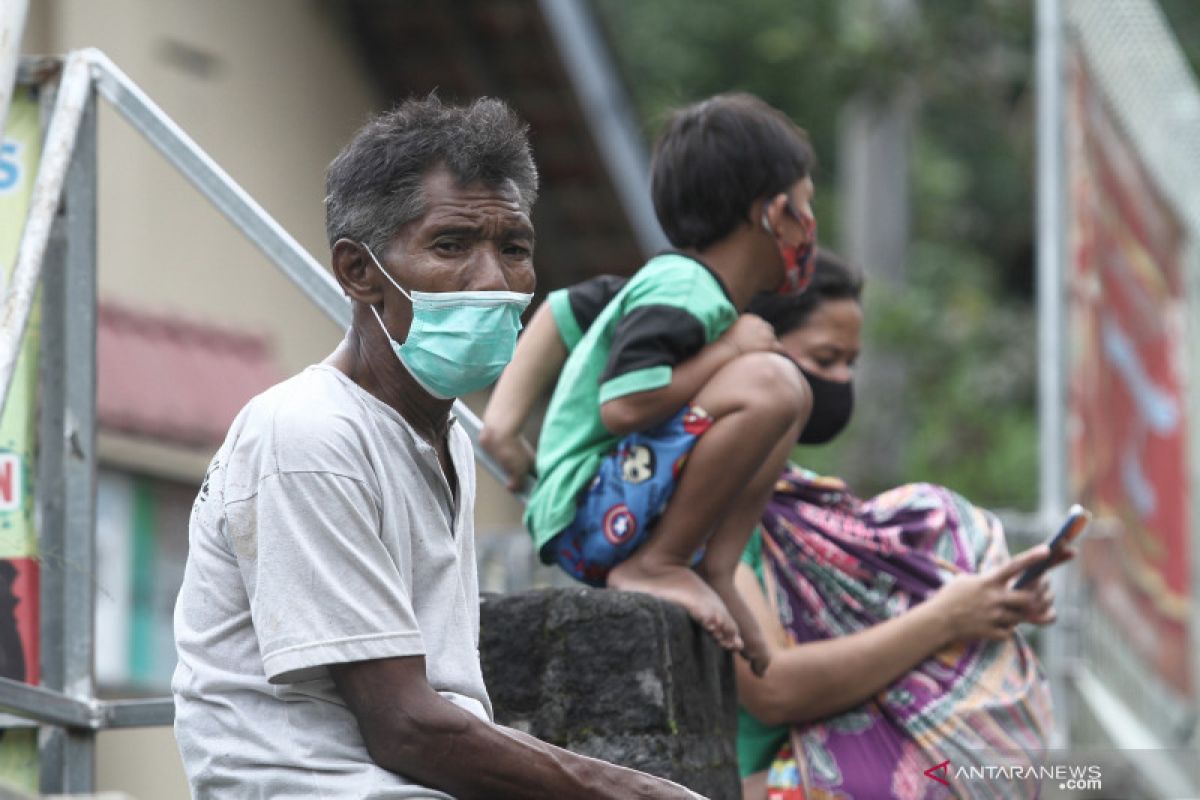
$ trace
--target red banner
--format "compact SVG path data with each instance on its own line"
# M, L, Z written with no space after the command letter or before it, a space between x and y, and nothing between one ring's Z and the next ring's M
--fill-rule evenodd
M1078 62L1072 76L1070 117L1071 223L1069 426L1070 472L1075 496L1097 514L1092 533L1083 543L1083 569L1097 607L1121 638L1119 645L1149 669L1147 673L1183 697L1192 697L1192 660L1187 619L1190 612L1189 480L1187 407L1183 376L1185 299L1180 269L1183 239L1181 226L1100 97L1090 86L1085 68Z
M37 684L40 672L38 644L38 615L39 579L38 562L32 558L0 559L0 677Z

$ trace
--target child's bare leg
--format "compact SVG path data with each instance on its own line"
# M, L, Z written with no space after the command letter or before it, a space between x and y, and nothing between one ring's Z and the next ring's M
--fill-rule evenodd
M649 540L609 574L608 584L611 588L649 593L680 604L727 649L741 650L743 646L738 628L724 601L690 566L693 557L735 505L735 500L759 473L784 436L795 442L794 430L809 401L809 391L795 366L778 355L754 352L738 358L723 367L702 389L694 401L714 418L713 426L697 440L672 499Z
M807 418L808 408L807 404L742 491L735 497L733 504L712 535L698 571L724 602L739 629L743 643L742 654L750 663L752 670L760 676L765 672L769 658L769 650L763 633L755 618L743 601L734 584L735 571L751 534L758 523L795 442L803 421Z

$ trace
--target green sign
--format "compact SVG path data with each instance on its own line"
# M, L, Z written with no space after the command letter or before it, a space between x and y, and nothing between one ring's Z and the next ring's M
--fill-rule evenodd
M2 660L4 677L39 683L38 634L38 585L37 538L34 526L34 491L38 370L38 322L36 306L18 359L5 409L0 417L0 649L11 656ZM39 104L30 90L18 89L13 99L0 147L0 273L5 287L10 283L40 155L41 139ZM0 730L0 785L35 794L38 788L37 734L36 729Z

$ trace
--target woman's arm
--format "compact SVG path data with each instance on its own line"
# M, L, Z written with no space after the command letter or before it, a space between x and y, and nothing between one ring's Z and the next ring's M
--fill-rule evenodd
M553 384L567 357L567 350L561 338L548 301L539 307L517 344L513 359L505 369L495 387L483 414L483 427L480 433L480 444L505 470L509 477L508 488L516 492L536 461L533 449L520 432L538 398Z
M762 678L755 677L743 659L735 659L736 678L740 701L756 718L769 725L805 722L845 711L871 698L941 648L957 641L1007 638L1016 624L1035 615L1042 600L1040 588L1018 591L1007 588L1010 580L1049 553L1042 545L1025 552L1000 567L983 574L961 576L949 582L930 598L907 612L859 632L829 640L790 645L783 627L770 607L754 572L745 564L739 565L734 582L764 631L772 648L770 667Z

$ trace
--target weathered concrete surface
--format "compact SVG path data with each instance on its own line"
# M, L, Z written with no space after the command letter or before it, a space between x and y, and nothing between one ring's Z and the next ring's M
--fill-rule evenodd
M669 778L715 800L740 798L735 746L736 700L730 656L691 621L681 607L644 595L574 587L485 596L481 609L481 655L484 674L498 722L524 731L567 749Z

